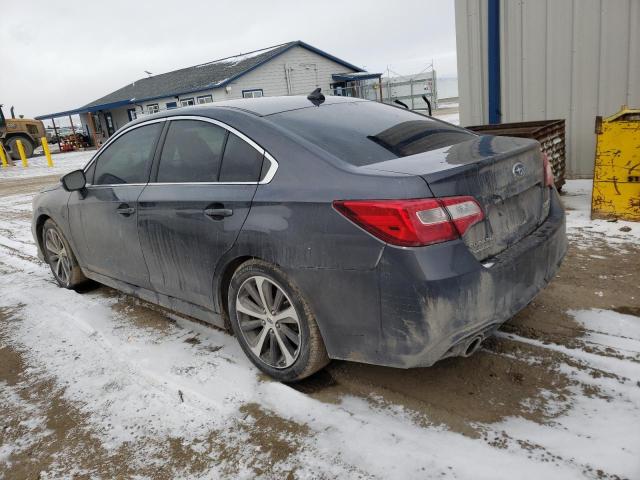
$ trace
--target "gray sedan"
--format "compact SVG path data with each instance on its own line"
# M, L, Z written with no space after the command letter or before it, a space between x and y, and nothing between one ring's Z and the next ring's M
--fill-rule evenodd
M471 355L496 328L528 304L553 277L566 251L564 215L547 161L536 142L523 139L485 136L399 108L352 98L314 96L247 99L168 111L129 123L113 135L84 168L64 176L60 185L40 194L34 201L33 232L41 254L61 287L73 288L90 279L232 331L250 360L263 371L281 381L295 381L315 373L333 358L405 368L430 365L447 356Z

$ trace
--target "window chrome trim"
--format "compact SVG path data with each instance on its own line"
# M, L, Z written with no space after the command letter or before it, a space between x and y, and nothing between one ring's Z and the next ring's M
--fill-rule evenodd
M178 115L174 116L148 120L126 128L109 139L84 167L85 173L106 149L121 136L137 128L155 123L177 120L191 120L202 121L214 124L234 134L250 145L271 163L263 179L257 182L158 182L136 183L110 184L101 184L99 185L87 184L86 187L104 187L127 186L160 185L261 185L270 183L274 177L279 167L277 160L267 151L251 139L241 132L221 121L207 117L194 115Z
M98 188L109 187L107 188L120 187L135 186L139 187L140 186L145 186L149 184L145 183L132 183L110 184L102 184L96 185L87 183L84 187Z

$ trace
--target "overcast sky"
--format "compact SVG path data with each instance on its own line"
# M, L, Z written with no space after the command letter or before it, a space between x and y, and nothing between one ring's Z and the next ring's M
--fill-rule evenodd
M240 0L230 1L134 1L46 2L24 0L3 3L0 18L0 103L4 103L6 114L11 105L16 105L16 112L30 117L79 107L144 76L144 69L156 74L293 40L301 40L370 71L385 72L387 67L399 74L419 73L433 60L439 75L456 76L454 0L408 0L355 2L267 1Z

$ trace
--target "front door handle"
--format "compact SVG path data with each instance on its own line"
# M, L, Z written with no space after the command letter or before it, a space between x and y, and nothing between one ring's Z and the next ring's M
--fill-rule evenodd
M209 208L204 210L204 214L209 217L215 220L222 220L223 218L231 216L233 213L233 209L221 208Z
M116 210L117 213L126 217L127 217L135 213L136 209L125 204L124 205L120 205Z

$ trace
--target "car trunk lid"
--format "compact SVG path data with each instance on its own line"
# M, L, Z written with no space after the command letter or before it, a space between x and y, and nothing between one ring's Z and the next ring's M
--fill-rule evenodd
M425 180L434 196L443 197L466 195L473 196L483 208L485 219L473 226L464 234L463 239L477 260L484 260L501 252L535 230L547 217L549 205L549 189L544 187L544 173L539 144L533 140L505 137L481 136L458 144L427 152L378 163L367 167L371 169L418 175Z

